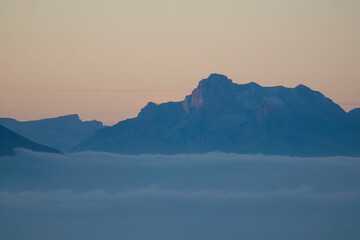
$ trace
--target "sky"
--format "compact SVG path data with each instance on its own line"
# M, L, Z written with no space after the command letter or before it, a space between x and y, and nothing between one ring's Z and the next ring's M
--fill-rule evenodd
M16 156L0 158L0 239L52 239L56 240L101 239L127 239L131 240L142 239L210 239L246 239L251 240L276 239L308 239L331 240L339 239L356 240L360 238L360 158L341 157L321 158L302 158L279 156L245 155L214 153L199 155L176 155L172 156L150 155L127 156L114 154L89 152L61 154L38 153L19 149Z
M321 92L339 104L347 111L360 105L360 0L296 0L244 0L184 0L180 1L168 0L124 0L61 0L0 0L0 117L9 117L24 121L77 113L84 120L97 119L109 125L134 116L150 101L158 103L170 101L180 101L196 87L198 82L212 73L223 73L237 83L255 82L264 86L282 85L288 87L294 87L301 83Z

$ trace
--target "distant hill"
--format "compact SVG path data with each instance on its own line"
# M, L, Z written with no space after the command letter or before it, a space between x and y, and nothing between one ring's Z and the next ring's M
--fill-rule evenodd
M31 121L26 121L22 122L9 118L0 118L0 124L23 136L41 144L42 144L64 151L68 151L78 144L83 141L95 132L103 127L102 123L98 121L81 121L78 115L74 114L75 115L70 115L53 118Z
M149 103L141 111L136 118L125 120L111 127L105 127L76 147L74 151L100 151L129 154L161 154L202 153L214 151L241 153L308 156L360 155L360 135L358 129L360 125L359 116L359 110L352 111L348 114L339 106L319 92L312 90L304 85L300 85L294 88L287 88L282 86L270 87L263 87L255 83L239 84L234 83L224 75L212 74L208 78L200 81L198 87L181 102L170 102L161 104Z
M34 151L44 152L55 153L61 153L61 152L53 148L48 147L34 142L28 139L23 137L7 128L1 125L0 126L0 156L13 155L15 154L14 149L17 148L21 148L28 149Z

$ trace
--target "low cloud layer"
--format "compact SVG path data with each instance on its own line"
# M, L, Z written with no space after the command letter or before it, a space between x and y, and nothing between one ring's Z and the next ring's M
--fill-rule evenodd
M360 158L339 157L325 158L304 158L252 155L245 155L214 153L201 155L183 155L169 156L153 155L131 156L89 152L59 155L34 152L18 149L16 157L0 157L0 239L7 239L260 239L359 239L360 232Z

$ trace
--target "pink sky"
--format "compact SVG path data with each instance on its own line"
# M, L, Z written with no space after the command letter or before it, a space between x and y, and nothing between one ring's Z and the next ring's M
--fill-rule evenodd
M309 1L279 0L269 1L265 0L239 1L226 0L218 1L185 0L181 1L161 0L148 1L82 0L75 1L37 0L0 1L0 117L11 117L20 120L26 120L78 113L83 120L96 119L111 124L136 115L147 102L180 101L196 87L199 81L214 72L224 74L238 83L256 82L264 86L282 85L288 87L294 87L301 83L321 92L347 110L360 106L360 2L355 0L341 1L317 0Z

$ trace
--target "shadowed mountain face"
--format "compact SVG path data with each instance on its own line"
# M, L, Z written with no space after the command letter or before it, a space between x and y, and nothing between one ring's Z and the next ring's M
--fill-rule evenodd
M74 114L75 115L70 115L53 118L31 121L22 122L9 118L0 118L0 124L23 136L39 143L59 149L62 151L68 151L78 144L83 141L95 132L103 127L103 123L96 121L81 121L78 115Z
M160 104L149 103L144 107L136 118L125 120L111 127L104 128L75 148L76 151L91 150L130 154L155 153L167 154L190 153L202 153L214 151L242 153L255 153L285 155L312 156L345 155L360 155L360 150L358 128L360 124L358 111L347 114L343 109L320 93L300 84L297 88L274 87L263 87L255 83L241 84L236 84L223 75L213 74L201 81L196 89L181 102L172 102Z
M17 148L23 148L28 149L34 151L43 152L56 153L60 153L60 151L34 142L28 139L21 136L7 128L1 125L0 126L0 156L13 155L15 154L14 149Z

